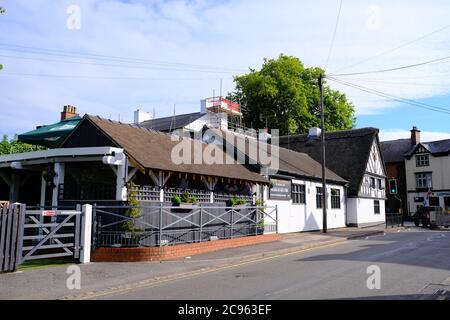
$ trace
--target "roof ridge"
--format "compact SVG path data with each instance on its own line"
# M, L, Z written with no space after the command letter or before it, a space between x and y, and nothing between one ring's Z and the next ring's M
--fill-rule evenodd
M366 131L370 131L365 134L361 134L360 136L371 135L374 131L378 133L380 131L378 128L372 127L365 127L363 128L359 128L346 130L326 131L325 134L328 135L340 134L344 137L346 134L357 133L362 133ZM310 134L306 133L302 133L304 134L289 135L281 136L280 138L286 139L287 138L297 138L306 137ZM338 138L332 137L325 137L328 139L336 139ZM355 136L357 135L352 135Z
M101 121L105 121L118 125L126 126L132 128L136 129L140 129L151 133L156 134L163 136L165 136L171 138L173 137L172 133L165 132L159 131L152 129L136 124L123 123L119 121L109 119L101 118L103 117L97 115L95 116L87 114L86 115L86 116L96 118L100 120ZM191 138L192 137L184 137L186 136L182 137L191 141L195 141L202 142L200 143L207 145L204 141Z
M176 117L187 116L197 114L201 114L201 112L194 112L190 113L177 115L168 116L160 118L158 118L147 120L141 123L146 123L158 120L164 120Z
M449 142L450 140L450 139L441 139L443 140L438 140L425 142L421 142L421 144L427 144L434 143L445 142Z

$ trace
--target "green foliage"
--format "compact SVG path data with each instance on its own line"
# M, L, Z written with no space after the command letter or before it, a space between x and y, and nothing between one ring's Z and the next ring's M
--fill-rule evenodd
M179 206L182 202L182 200L180 196L176 195L173 198L172 202L174 206Z
M186 191L181 198L183 204L184 203L190 203L191 199L190 193Z
M137 195L136 186L133 182L129 182L127 186L128 205L133 208L128 209L125 214L128 217L135 219L137 219L141 217L141 212L139 208L136 208L139 206L139 202L137 199L138 193ZM127 220L122 226L123 231L134 233L138 231L136 227L135 222L134 220Z
M30 145L19 141L17 139L17 135L12 139L10 140L7 135L4 135L0 143L0 155L2 155L20 153L35 151L44 150L44 148L39 146Z
M191 203L195 205L197 205L199 202L198 198L195 196L194 195L191 199Z
M320 93L317 79L326 72L319 68L305 68L300 60L295 57L281 55L277 60L271 60L265 59L260 71L251 69L249 74L235 77L236 88L234 92L229 95L230 99L240 102L244 118L244 124L248 127L259 129L268 127L280 130L280 134L284 135L289 134L306 133L312 127L318 127L320 123ZM354 107L347 99L345 94L333 90L324 82L325 127L327 131L350 129L355 126Z
M265 207L265 203L264 200L260 199L258 199L255 201L255 205L259 207Z
M191 194L190 193L186 191L181 197L177 195L173 198L172 202L174 206L178 206L182 204L182 203L189 204L197 205L199 202L198 198L195 196L191 196Z
M227 206L232 207L232 206L245 205L247 204L247 201L245 199L241 199L236 196L232 196L227 202Z

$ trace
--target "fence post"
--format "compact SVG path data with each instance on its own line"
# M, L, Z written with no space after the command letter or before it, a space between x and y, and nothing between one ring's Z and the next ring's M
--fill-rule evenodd
M162 234L163 230L162 226L163 212L163 204L160 205L160 210L159 227L159 247L162 247Z
M256 223L255 232L255 236L259 235L258 234L259 224L259 211L258 207L255 207Z
M83 264L90 263L91 250L92 230L92 205L83 205L82 210L83 215L82 219L81 240L82 244L80 259L80 262Z
M278 235L278 205L275 206L276 212L276 232Z
M22 253L23 243L24 225L26 209L26 205L25 204L21 204L19 208L18 226L17 235L17 239L15 257L15 262L13 266L13 271L15 272L20 264L22 264ZM1 260L0 263L1 265Z
M203 232L203 206L200 206L200 237L199 241L200 243L202 242Z
M234 210L232 206L231 208L231 219L230 217L231 223L230 234L230 238L233 239L234 231Z

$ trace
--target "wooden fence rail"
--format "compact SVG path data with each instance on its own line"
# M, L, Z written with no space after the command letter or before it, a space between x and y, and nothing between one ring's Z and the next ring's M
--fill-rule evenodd
M23 232L24 214L26 209L24 205L4 205L0 207L0 272L8 272L15 271L20 263Z

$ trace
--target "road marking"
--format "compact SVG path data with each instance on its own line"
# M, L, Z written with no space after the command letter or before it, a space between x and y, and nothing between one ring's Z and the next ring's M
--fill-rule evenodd
M83 294L72 296L63 297L62 300L87 300L107 296L113 296L143 289L151 288L177 281L191 279L198 276L237 268L249 265L273 260L293 255L336 246L346 243L346 241L340 241L318 247L303 249L292 252L277 255L244 262L232 265L217 267L212 267L212 269L196 271L179 275L176 275L168 279L160 280L155 280L155 278L144 280L134 284L121 286L93 292L88 292Z

